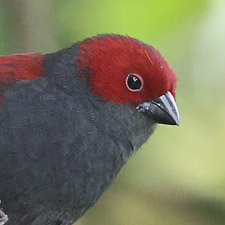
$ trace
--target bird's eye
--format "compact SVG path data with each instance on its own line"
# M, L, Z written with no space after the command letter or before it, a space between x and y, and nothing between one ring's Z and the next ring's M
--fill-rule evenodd
M129 75L128 73L126 80L126 84L127 88L131 91L140 91L142 89L143 85L143 80L141 76L137 74L131 73Z

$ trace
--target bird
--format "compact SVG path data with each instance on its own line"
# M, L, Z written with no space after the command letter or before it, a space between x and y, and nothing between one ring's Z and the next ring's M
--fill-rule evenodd
M126 35L112 34L102 34L87 38L57 52L48 54L34 53L13 54L0 56L0 201L1 215L4 215L6 225L71 225L93 206L102 194L110 185L120 170L132 154L138 150L149 138L158 124L179 125L179 114L175 100L175 95L177 79L176 74L158 50L152 46Z

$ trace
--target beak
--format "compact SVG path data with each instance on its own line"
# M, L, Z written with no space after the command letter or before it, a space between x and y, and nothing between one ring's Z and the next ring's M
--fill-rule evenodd
M149 115L155 122L163 124L175 125L179 125L179 114L175 100L171 93L168 91L166 94L156 98L149 102L144 102L140 104L137 106L137 110L138 110Z

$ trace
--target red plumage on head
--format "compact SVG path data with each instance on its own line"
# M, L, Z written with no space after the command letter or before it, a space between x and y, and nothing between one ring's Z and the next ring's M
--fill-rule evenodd
M136 105L142 101L147 101L164 94L169 90L175 98L176 79L176 75L158 50L139 41L128 36L112 35L104 35L87 39L79 44L80 48L80 54L78 57L78 66L80 70L80 74L84 79L88 79L93 93L100 96L105 100L121 103L130 103ZM137 92L133 92L128 89L126 85L126 78L129 73L139 74L143 78L144 84L142 89ZM87 70L89 73L89 78L84 75Z

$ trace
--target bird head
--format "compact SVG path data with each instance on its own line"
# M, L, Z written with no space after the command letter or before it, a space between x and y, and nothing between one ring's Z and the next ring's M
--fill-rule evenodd
M80 51L78 58L78 66L80 69L79 73L83 80L88 80L93 93L101 97L103 101L110 101L122 104L129 104L134 106L140 113L144 113L150 116L155 122L174 125L179 125L179 113L175 101L176 75L158 50L153 47L141 42L136 39L127 36L115 35L102 35L86 39L79 43Z

